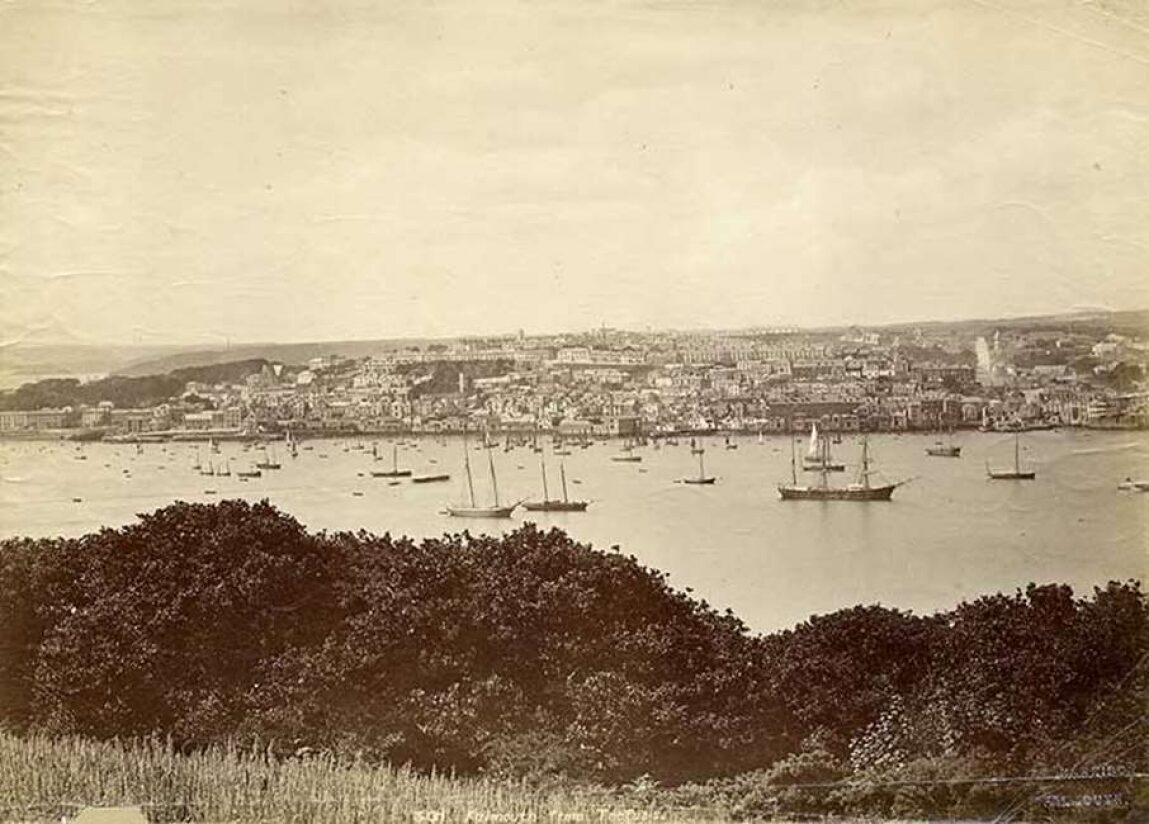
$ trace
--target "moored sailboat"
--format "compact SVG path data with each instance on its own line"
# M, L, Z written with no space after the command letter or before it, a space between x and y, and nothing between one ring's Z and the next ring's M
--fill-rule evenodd
M529 511L569 512L580 511L585 511L589 505L589 501L570 501L568 494L564 464L560 461L560 472L562 488L562 500L550 500L547 482L545 459L541 454L540 462L543 490L543 501L525 502L522 506Z
M986 470L988 478L994 480L1033 480L1036 476L1036 470L1022 470L1020 464L1020 446L1019 435L1015 434L1014 465L1013 470L995 470L990 467L988 461L986 463Z
M696 485L709 485L714 484L716 480L716 476L706 476L704 469L703 456L705 449L697 449L699 467L699 471L696 477L683 478L681 482L685 484Z
M845 470L845 464L833 460L829 438L818 434L816 422L811 425L811 431L807 453L803 459L803 469L807 471L818 471L841 472Z
M264 448L264 457L262 461L256 463L256 467L262 470L276 470L281 468L281 465L272 453L270 457L267 450L268 449Z
M961 454L961 446L952 444L952 431L950 429L946 443L939 439L931 446L925 448L925 452L928 456L937 457L945 457L958 458Z
M473 479L465 436L464 437L464 469L466 477L468 497L467 505L446 505L445 510L446 514L455 517L480 518L510 518L519 501L509 505L500 504L496 473L491 450L487 448L487 454L491 478L493 498L493 504L489 506L479 506L476 502Z
M620 453L615 455L611 456L611 460L617 462L642 462L642 456L634 453L635 444L629 439L620 447Z
M393 465L391 470L373 470L370 474L374 477L394 478L403 477L408 477L412 475L412 471L405 469L399 469L397 456L398 450L398 446L396 443L393 447Z

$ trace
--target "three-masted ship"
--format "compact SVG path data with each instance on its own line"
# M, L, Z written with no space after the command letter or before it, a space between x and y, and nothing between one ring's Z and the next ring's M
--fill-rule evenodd
M820 481L814 485L800 485L797 481L797 462L792 440L792 455L791 460L792 478L790 484L778 484L778 490L782 500L857 501L889 501L894 490L906 482L902 481L890 484L873 485L870 480L871 475L868 439L863 437L861 463L856 482L840 487L831 486L829 482L829 474L832 470L823 467L820 471Z

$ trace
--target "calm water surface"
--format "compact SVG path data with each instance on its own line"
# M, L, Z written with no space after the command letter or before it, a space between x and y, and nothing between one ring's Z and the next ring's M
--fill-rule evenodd
M263 457L260 451L226 443L215 456L199 446L203 461L231 459L232 477L204 477L191 468L198 449L190 444L148 444L140 455L130 445L0 442L0 536L79 535L107 525L116 526L175 500L268 499L313 529L360 529L423 537L450 531L501 532L529 520L560 528L606 552L612 545L669 574L671 583L720 608L730 607L756 630L771 630L855 603L877 603L924 612L950 607L962 599L1037 582L1066 582L1082 593L1111 579L1145 578L1149 544L1149 495L1117 491L1123 477L1149 477L1149 433L1029 432L1023 439L1023 464L1037 468L1036 482L987 481L984 462L1004 467L1013 461L1011 436L971 433L960 436L961 459L928 458L923 452L933 436L872 436L871 451L883 479L914 478L887 503L781 502L774 485L789 478L790 440L737 438L738 449L728 451L717 438L708 446L706 470L720 479L714 486L685 486L674 481L698 471L688 445L641 449L642 463L611 463L617 444L598 444L565 457L571 496L593 501L587 513L550 514L517 512L511 521L460 521L440 514L444 504L461 499L461 440L425 438L400 448L399 464L418 473L450 472L450 483L419 485L369 477L370 469L391 468L390 444L380 441L380 463L350 440L313 441L294 459L279 450L283 469L243 483L233 474ZM503 500L541 497L538 457L527 449L493 452ZM471 450L477 498L491 495L485 452ZM835 446L837 457L856 462L860 450L856 439ZM548 456L552 497L558 486L557 458ZM849 472L834 476L835 484L848 481Z

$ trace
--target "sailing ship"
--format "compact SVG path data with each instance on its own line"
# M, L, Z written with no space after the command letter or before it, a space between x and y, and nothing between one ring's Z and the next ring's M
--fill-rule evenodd
M276 470L281 468L281 464L273 456L269 456L266 446L264 449L264 457L262 461L256 463L256 468L263 470Z
M560 473L562 489L562 500L550 500L546 472L545 456L540 455L540 465L543 489L543 501L526 502L522 505L527 511L565 512L586 511L589 501L570 501L568 494L565 472L565 464L560 461Z
M445 509L446 514L455 517L482 518L510 518L519 501L509 505L500 504L496 473L491 450L487 449L487 454L493 494L493 504L489 506L479 506L476 502L473 479L466 440L464 432L464 470L466 475L468 498L468 505L448 505Z
M726 435L724 445L726 450L735 450L738 448L738 444L731 441L730 437Z
M682 483L694 485L710 485L715 483L717 477L705 475L703 460L704 449L697 449L699 468L699 472L697 477L690 477L682 479Z
M836 472L845 471L845 464L833 460L831 453L831 447L829 438L818 434L816 422L811 425L811 432L807 452L803 459L803 467L805 471Z
M952 442L952 430L949 430L947 440L944 444L940 439L935 442L933 446L926 447L925 451L928 456L939 457L947 457L956 458L960 457L961 451L961 446L955 446Z
M401 477L408 477L412 475L412 470L399 469L397 457L398 447L396 443L393 447L393 467L389 470L372 470L370 474L374 477L396 478Z
M782 500L857 501L888 501L897 487L906 481L875 486L870 483L870 476L874 473L870 468L868 439L863 438L861 463L857 481L843 487L834 487L829 484L828 473L834 470L824 468L820 470L820 482L816 485L799 485L797 481L797 463L794 444L792 439L791 471L792 477L790 484L778 484L778 490Z
M634 453L635 444L629 439L621 446L619 454L611 456L611 460L617 462L642 462L642 456Z
M1036 476L1035 470L1027 470L1023 471L1020 466L1020 448L1019 435L1015 434L1014 465L1012 470L995 470L990 468L988 461L986 463L986 471L989 479L998 480L1033 480Z

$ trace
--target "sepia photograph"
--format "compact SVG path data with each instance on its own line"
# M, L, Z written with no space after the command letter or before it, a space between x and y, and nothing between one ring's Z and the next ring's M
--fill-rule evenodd
M1149 2L1145 0L0 0L0 821L24 824L488 824L691 824L695 822L1149 822Z

